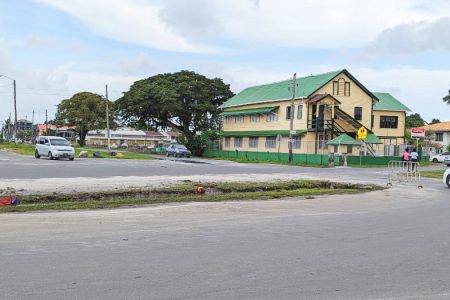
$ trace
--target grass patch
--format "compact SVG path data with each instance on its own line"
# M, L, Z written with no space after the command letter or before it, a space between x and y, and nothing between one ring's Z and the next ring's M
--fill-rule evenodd
M264 200L291 197L311 197L319 195L325 195L358 193L384 189L375 185L358 185L325 181L298 180L284 182L262 183L197 183L191 182L169 187L154 189L136 189L89 193L59 194L35 195L25 195L19 196L21 204L15 208L11 207L0 208L0 212L17 212L45 210L101 209L105 208L128 207L176 202L209 202L243 200ZM205 187L205 194L197 194L195 189L199 186Z
M34 155L35 147L33 144L25 144L5 143L0 143L0 149L12 152L19 154L26 155Z
M232 161L240 163L255 163L268 164L287 165L298 166L309 167L324 168L328 168L327 161L326 163L325 161L323 165L317 164L311 164L296 162L289 163L288 161L270 160L250 160L245 158L219 157L213 157L208 159L219 160L221 160Z
M123 157L109 155L106 150L93 149L86 147L81 147L75 146L75 152L76 158L81 151L88 151L88 157L93 159L93 152L96 151L100 152L102 158L119 159L134 159L147 160L151 160L156 159L152 156L147 154L137 153L125 151L114 151L123 154ZM0 143L0 149L19 154L26 155L34 155L35 149L35 145L31 144Z
M441 179L443 178L444 170L430 170L428 171L421 171L420 173L422 177L426 177L430 178Z

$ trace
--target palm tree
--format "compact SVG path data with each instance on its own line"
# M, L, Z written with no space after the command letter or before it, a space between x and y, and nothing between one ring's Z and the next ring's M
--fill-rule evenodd
M450 89L449 91L449 95L445 96L443 99L443 101L447 103L448 104L450 104Z

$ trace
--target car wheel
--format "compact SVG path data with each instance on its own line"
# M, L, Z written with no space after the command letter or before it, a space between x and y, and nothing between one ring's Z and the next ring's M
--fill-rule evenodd
M37 159L41 158L40 157L38 150L35 150L35 158Z
M69 160L72 161L74 160L74 157L69 157Z
M170 157L170 155L167 151L166 156L169 157Z
M433 158L432 162L435 163L437 163L439 161L435 158Z
M51 161L52 160L54 159L51 152L48 153L48 157Z
M446 183L449 188L450 188L450 175L448 175L446 179Z

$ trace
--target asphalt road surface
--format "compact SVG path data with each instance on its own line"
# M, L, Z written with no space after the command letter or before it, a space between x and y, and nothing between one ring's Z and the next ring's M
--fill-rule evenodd
M294 198L282 200L162 205L130 209L9 214L0 214L0 299L11 299L446 299L450 298L450 190L438 180L424 179L424 189L418 189L413 185L396 184L388 190L356 195L322 196L314 199ZM323 169L214 162L203 164L163 161L138 162L132 161L119 161L134 177L149 168L155 170L175 169L173 177L182 172L218 172L230 168L237 174L250 171L254 174L272 172L296 174L318 178L338 178L343 181L361 178L374 183L383 183L386 177L382 169ZM90 172L105 172L98 169L115 170L115 162L86 160L71 162L36 161L20 156L2 154L0 158L1 173L20 165L19 169L28 166L31 170L28 176L53 165L70 165L71 171L85 164ZM167 168L157 167L163 163Z
M65 160L49 160L45 158L37 159L31 156L18 155L0 151L0 179L28 179L51 178L76 178L80 177L95 178L103 178L115 176L175 176L198 175L208 174L215 175L220 175L244 173L258 174L277 173L297 173L301 170L306 169L310 169L316 173L321 172L328 172L319 168L310 168L292 167L284 165L256 164L245 164L226 161L220 161L201 159L191 159L169 158L162 157L157 160L127 160L109 159L77 158L73 161Z

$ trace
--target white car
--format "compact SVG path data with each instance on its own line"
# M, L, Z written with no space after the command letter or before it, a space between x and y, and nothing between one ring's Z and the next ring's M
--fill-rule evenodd
M444 172L443 178L443 182L450 188L450 168L446 168L448 169Z
M35 156L38 160L42 156L47 156L50 160L62 158L67 158L70 160L74 160L75 155L75 151L71 144L65 138L52 136L41 136L37 138L35 148Z
M432 162L437 163L439 162L440 163L444 162L446 160L450 160L450 152L443 152L443 153L431 156L429 160Z

